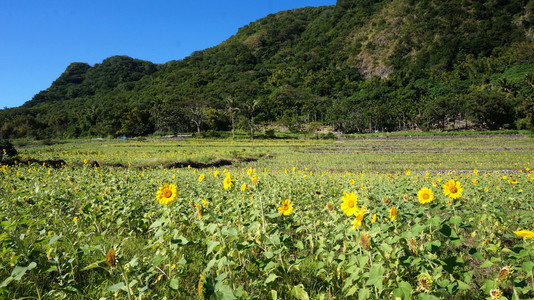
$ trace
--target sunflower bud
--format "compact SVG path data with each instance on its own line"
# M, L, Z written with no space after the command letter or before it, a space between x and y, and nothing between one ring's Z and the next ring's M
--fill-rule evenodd
M201 219L202 219L203 215L202 214L202 208L200 204L195 204L196 209L198 218Z
M370 250L371 243L370 236L367 232L363 232L360 236L360 244L362 248L366 250Z
M502 282L506 280L511 272L510 266L506 266L500 269L498 276L497 281Z
M342 264L340 264L336 270L337 278L338 280L341 279L341 273L342 275L341 267L342 269Z
M417 278L418 284L417 291L424 292L430 292L433 288L433 281L431 276L427 273L421 273Z
M115 267L116 263L116 258L115 249L113 248L111 248L108 252L106 256L106 260L110 267Z
M198 292L200 299L204 299L206 295L206 285L207 283L205 278L201 273L199 278L198 285Z
M418 247L417 243L415 239L410 239L409 242L408 242L413 255L416 256L417 256L417 247Z
M490 290L490 293L491 299L500 299L502 295L502 292L498 289L494 289Z
M329 202L328 204L327 202L327 208L330 212L331 211L334 209L334 205L333 204Z

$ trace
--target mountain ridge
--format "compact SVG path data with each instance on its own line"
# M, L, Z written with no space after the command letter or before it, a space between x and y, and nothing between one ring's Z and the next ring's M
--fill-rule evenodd
M270 15L244 26L235 34L219 45L193 53L186 58L157 65L149 62L122 56L113 56L94 66L81 63L72 63L47 90L41 92L20 107L0 111L0 131L4 137L32 136L36 138L82 136L146 135L156 131L167 132L230 130L233 118L236 127L255 129L259 125L275 124L293 130L309 130L311 122L325 124L344 132L390 131L408 129L443 129L461 126L485 128L533 128L534 32L534 1L494 1L482 3L475 1L411 1L407 0L373 1L347 1L338 1L337 6L310 7L285 11Z

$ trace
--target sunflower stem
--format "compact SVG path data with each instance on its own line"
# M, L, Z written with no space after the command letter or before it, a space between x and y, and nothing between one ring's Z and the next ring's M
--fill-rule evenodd
M174 234L174 230L173 225L174 227L173 220L173 219L171 215L169 205L165 205L165 214L169 221L168 222L168 226L171 236L171 237L168 241L168 248L171 249L173 248L172 241L173 238L175 238Z
M376 249L377 249L380 254L383 258L385 262L386 266L387 264L388 269L393 269L390 266L388 259L386 258L384 253L383 252L374 241L371 240L371 245Z
M164 276L168 278L166 279L170 279L170 277L160 268L158 267L160 266L154 266L164 275L166 275Z
M223 244L223 248L226 248L226 245L225 240L223 236L221 228L218 226L217 227L218 231L221 237L222 242Z
M39 290L38 286L36 286L37 298L37 299L41 300L39 299L42 299L40 294L40 290Z
M285 273L288 273L288 269L286 269L282 256L281 252L279 255L279 257L281 266Z
M262 220L262 225L264 233L266 233L265 226L266 228L265 223L264 210L263 206L263 202L262 197L259 197L260 203L260 208Z
M125 271L124 270L122 264L119 264L119 267L124 278L127 289L128 295L128 299L132 299L131 289L130 288L128 278Z

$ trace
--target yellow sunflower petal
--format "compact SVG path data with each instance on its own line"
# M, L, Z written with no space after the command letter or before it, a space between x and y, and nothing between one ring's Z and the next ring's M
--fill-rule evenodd
M522 230L520 231L513 231L513 233L521 237L534 237L534 232L526 230Z

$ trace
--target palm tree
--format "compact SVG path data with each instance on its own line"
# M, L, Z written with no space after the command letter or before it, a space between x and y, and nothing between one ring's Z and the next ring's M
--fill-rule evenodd
M225 100L227 105L227 111L230 115L231 116L232 130L232 137L234 140L235 136L235 113L240 110L239 109L237 106L237 102L232 96L228 96Z

